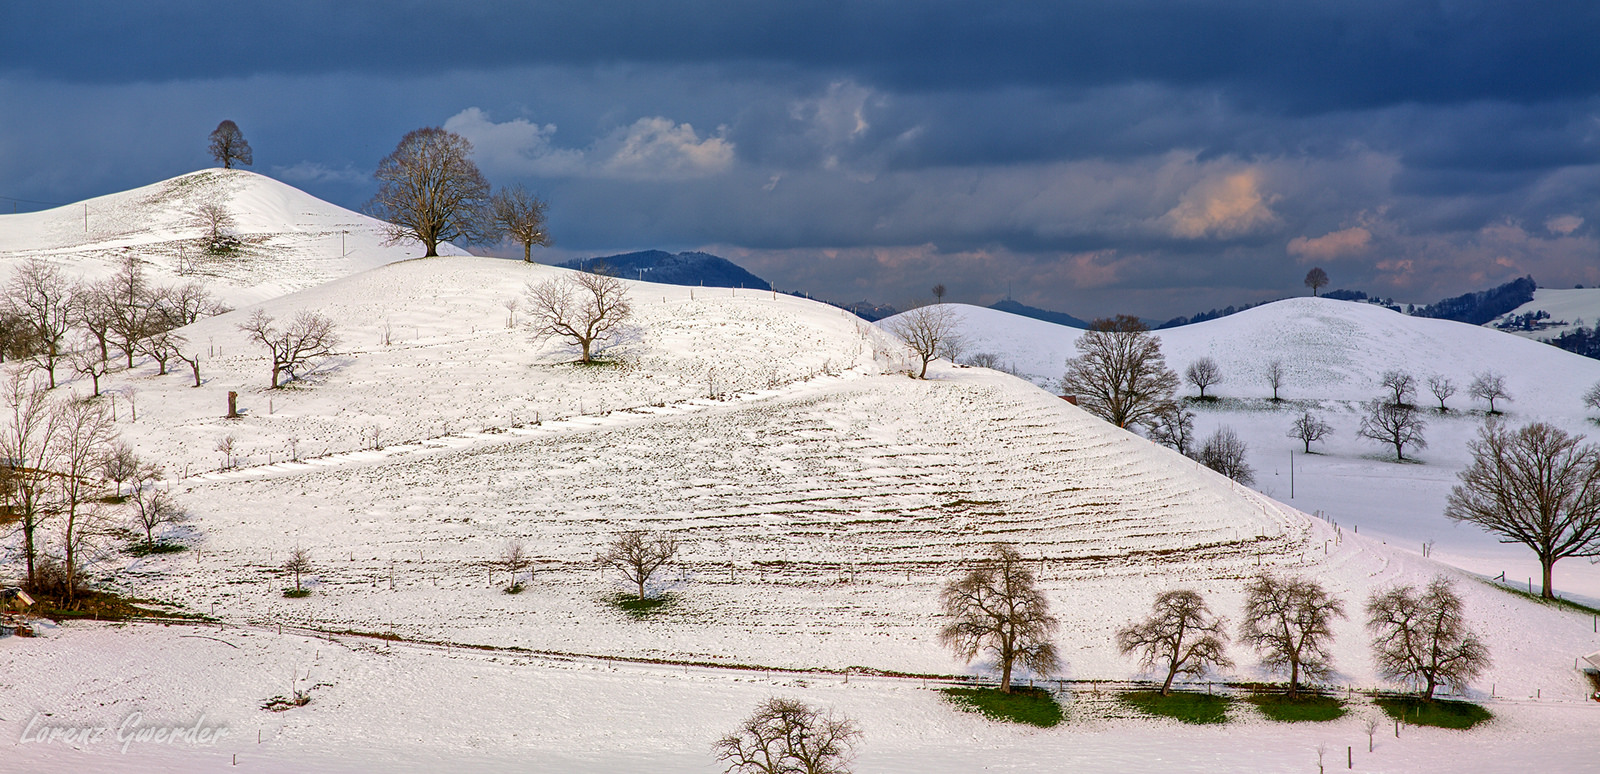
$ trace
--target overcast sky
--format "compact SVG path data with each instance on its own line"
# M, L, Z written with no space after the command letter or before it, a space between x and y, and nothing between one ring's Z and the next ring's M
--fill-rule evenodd
M221 119L236 120L254 149L255 170L356 210L373 194L372 170L410 128L442 125L473 141L478 165L495 186L521 183L550 200L551 260L639 249L704 249L732 259L778 285L832 298L908 304L942 281L952 300L989 303L1004 296L1088 318L1124 312L1159 318L1304 292L1305 271L1321 265L1334 284L1421 303L1531 274L1544 286L1600 285L1600 2L1206 0L949 1L945 0L430 2L206 2L8 2L0 7L0 197L63 203L153 182L212 164L205 138Z

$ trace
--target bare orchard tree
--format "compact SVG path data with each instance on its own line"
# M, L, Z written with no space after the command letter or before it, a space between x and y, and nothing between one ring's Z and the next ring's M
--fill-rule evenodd
M1448 580L1439 576L1421 591L1405 585L1374 593L1366 605L1367 628L1371 634L1375 662L1382 677L1420 685L1424 700L1431 701L1438 685L1460 686L1479 676L1489 665L1489 650L1467 627L1463 613L1463 603Z
M332 319L322 313L311 310L299 310L288 326L280 330L274 326L275 318L258 308L246 322L238 325L239 329L249 334L252 340L267 348L272 366L271 385L273 389L280 387L280 377L296 378L300 371L308 367L316 360L331 356L340 341Z
M1287 378L1286 368L1282 360L1274 359L1268 363L1264 371L1265 382L1271 387L1273 394L1271 400L1275 402L1281 400L1279 393L1281 388L1286 384Z
M1047 674L1059 666L1059 658L1051 638L1060 626L1058 620L1049 614L1049 601L1038 588L1028 563L1009 544L997 543L992 547L990 556L978 561L970 571L946 585L941 592L941 609L950 622L939 633L940 640L969 662L984 650L994 656L1002 671L1000 691L1010 693L1013 667L1018 662L1036 673Z
M30 373L13 369L0 382L3 393L6 423L0 436L0 456L4 465L4 502L21 531L27 588L37 589L39 578L37 571L44 540L41 531L55 511L50 476L46 474L44 460L54 458L58 427L52 422L49 401L43 386L35 383Z
M393 152L382 160L374 174L379 184L379 191L367 206L367 213L388 223L386 233L391 244L406 241L420 242L426 247L425 257L437 256L438 243L454 240L474 243L490 238L494 231L490 206L490 187L471 158L472 146L463 136L437 127L415 129L405 135Z
M1254 472L1246 460L1248 450L1246 445L1230 427L1224 426L1218 428L1202 445L1197 455L1197 460L1211 469L1247 486L1254 483Z
M1357 436L1393 447L1398 461L1405 461L1404 450L1406 446L1426 449L1427 445L1424 435L1426 425L1415 409L1408 405L1396 404L1380 399L1374 399L1365 404L1366 413L1361 419Z
M143 340L153 333L168 327L160 310L158 288L153 287L146 279L141 260L129 254L120 262L116 272L103 283L105 300L110 312L111 331L125 357L126 366L132 369L134 356Z
M169 490L152 486L136 489L132 496L134 521L137 526L143 530L146 536L145 546L152 549L155 544L153 535L156 530L165 525L178 523L187 518L187 514L176 502Z
M1483 425L1478 438L1468 444L1474 460L1458 474L1459 482L1449 494L1445 514L1450 520L1473 524L1498 536L1502 542L1523 544L1535 552L1542 566L1542 597L1553 600L1553 567L1560 558L1600 556L1600 448L1547 423L1533 423L1512 432L1496 420Z
M301 578L303 574L308 574L315 570L310 549L297 546L290 553L288 558L283 565L283 570L290 573L294 576L296 593L302 593Z
M92 397L100 397L100 379L108 373L111 367L110 362L102 358L92 337L85 335L77 340L69 351L68 360L75 374L91 377Z
M953 307L940 304L922 305L883 322L883 327L895 336L911 350L921 363L916 378L925 379L928 364L935 359L960 349L963 343L959 329L960 319Z
M187 346L187 341L182 335L172 330L162 330L142 339L138 342L137 351L149 357L158 364L158 375L167 375L170 361L179 357L182 348Z
M50 389L56 386L55 368L68 354L67 338L73 324L72 303L73 286L59 268L35 256L14 269L6 289L6 303L25 323L32 340L31 359L40 368L46 371Z
M1319 267L1315 267L1308 271L1304 281L1305 285L1313 290L1314 297L1316 296L1319 289L1325 286L1329 283L1329 278L1326 272Z
M1173 402L1163 411L1149 418L1145 424L1147 436L1150 440L1169 447L1186 456L1191 456L1195 453L1194 422L1194 413L1178 403Z
M173 355L178 359L190 367L193 377L193 387L197 388L202 385L200 370L200 358L197 352L192 355L184 355L182 347L187 346L187 342L183 342L174 348Z
M1208 668L1232 666L1232 662L1226 655L1226 620L1212 615L1200 594L1190 590L1177 590L1161 593L1155 601L1151 617L1119 630L1116 636L1117 646L1123 654L1137 653L1141 655L1143 668L1166 670L1160 694L1169 696L1174 678L1180 674L1200 677Z
M1147 423L1153 417L1168 409L1178 385L1177 375L1166 367L1159 340L1136 318L1120 314L1117 318L1096 320L1075 342L1080 356L1068 360L1061 386L1062 393L1075 395L1084 409L1119 427L1125 428Z
M524 262L531 262L531 248L535 246L550 246L551 240L546 228L546 202L528 192L520 184L509 188L503 188L491 198L491 208L494 227L524 247Z
M735 732L717 741L713 747L719 761L727 762L727 774L849 774L854 749L860 742L862 733L851 719L822 711L796 700L773 697L764 702Z
M1415 379L1411 374L1398 370L1390 370L1383 373L1380 378L1380 385L1388 394L1390 404L1400 406L1411 406L1414 400L1416 384Z
M520 590L517 576L530 565L531 561L522 542L512 539L508 539L503 546L500 553L495 562L499 568L507 571L510 578L507 590L516 589Z
M191 324L202 318L221 314L232 310L215 299L203 283L198 281L192 281L180 285L163 288L160 292L154 295L154 302L162 320L161 327L167 329L176 328Z
M544 338L554 337L564 339L581 349L580 363L593 363L598 353L615 340L633 313L625 285L617 277L602 273L574 272L563 277L550 279L538 284L529 283L525 294L529 304L528 311L537 336Z
M1185 372L1185 380L1197 387L1200 393L1199 397L1203 400L1206 398L1205 392L1208 387L1221 383L1224 379L1220 366L1211 357L1203 357L1189 365Z
M130 445L124 442L118 441L110 447L102 460L100 474L106 480L114 485L113 495L121 498L121 485L131 481L138 482L149 476L149 472L152 468L142 461Z
M68 400L57 404L52 410L50 421L56 428L56 444L46 461L54 483L59 533L69 604L79 584L78 574L82 557L80 551L88 539L97 536L101 523L98 503L103 497L104 480L101 476L105 457L115 449L116 430L108 410L98 401Z
M1427 384L1430 391L1439 403L1439 412L1444 413L1449 411L1445 401L1457 392L1457 385L1447 376L1440 374L1434 374L1427 378Z
M1332 426L1306 410L1293 423L1287 436L1303 441L1304 453L1310 454L1310 443L1320 441L1333 434Z
M1475 375L1468 389L1469 396L1483 400L1489 404L1489 414L1497 414L1495 403L1499 400L1511 402L1511 398L1506 390L1504 376L1498 373L1490 371L1486 371Z
M190 214L189 221L191 226L199 229L202 233L201 244L207 252L216 255L226 254L238 248L242 244L234 234L237 222L225 203L215 199L208 199L198 203Z
M70 310L71 323L77 327L94 342L94 348L101 361L110 361L110 345L113 338L113 305L104 283L81 283L72 290Z
M671 534L650 533L640 530L630 530L618 534L598 558L601 567L613 569L621 573L628 582L636 585L638 600L646 600L646 586L652 576L660 569L674 560L680 548L679 543Z
M252 150L236 123L231 120L222 120L210 136L209 150L212 156L227 169L231 169L234 162L250 166L253 162Z
M1316 582L1303 578L1280 579L1269 574L1261 574L1247 586L1244 616L1241 626L1240 639L1263 655L1263 665L1274 671L1287 671L1289 678L1289 695L1297 696L1301 682L1324 678L1332 672L1329 646L1333 637L1331 629L1332 619L1345 617L1342 602L1331 596Z
M1584 405L1588 408L1595 410L1600 410L1600 382L1596 382L1584 395L1582 399Z

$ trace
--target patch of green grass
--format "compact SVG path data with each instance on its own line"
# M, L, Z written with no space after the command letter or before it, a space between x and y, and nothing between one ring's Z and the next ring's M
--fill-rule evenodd
M289 598L304 598L311 595L311 590L306 588L293 588L283 590L283 596Z
M188 547L177 543L157 542L152 544L140 543L134 544L127 549L127 553L133 556L142 557L157 554L164 554L182 552Z
M1385 697L1375 699L1374 703L1384 710L1391 718L1413 725L1465 730L1492 719L1494 715L1481 706L1470 702L1447 700L1426 701L1417 697Z
M1227 712L1233 701L1232 697L1177 691L1168 696L1162 696L1159 691L1139 691L1119 694L1118 702L1149 715L1172 718L1189 724L1218 724L1227 722Z
M1011 693L1005 693L996 688L947 688L939 690L952 703L964 710L977 712L993 720L1027 724L1045 728L1052 727L1062 722L1064 715L1060 705L1048 691L1039 688L1014 686Z
M1530 592L1516 586L1490 580L1485 582L1494 587L1501 590L1547 606L1562 608L1588 615L1600 615L1600 609L1584 605L1579 603L1558 597L1552 600L1544 598L1537 592Z
M525 584L518 582L504 589L504 593L514 595L519 594L525 590Z
M640 599L635 595L623 593L619 593L607 599L610 605L636 620L647 619L668 609L675 601L673 595L668 594Z
M1323 722L1335 720L1348 713L1342 700L1329 696L1309 693L1290 698L1287 694L1266 693L1250 695L1245 700L1256 706L1267 718L1280 722Z

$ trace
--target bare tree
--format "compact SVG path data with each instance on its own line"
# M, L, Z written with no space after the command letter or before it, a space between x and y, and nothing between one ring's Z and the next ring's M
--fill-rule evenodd
M168 329L189 325L204 317L215 316L232 310L214 298L204 284L198 281L192 281L181 285L164 288L154 297L155 305L160 314L163 323L162 327Z
M26 324L33 341L31 358L36 365L47 372L49 388L56 387L55 369L60 360L67 356L66 338L72 327L72 285L59 268L39 258L30 258L13 272L6 290L6 299L9 305Z
M201 241L206 251L213 254L227 254L243 244L232 234L237 222L225 203L221 201L208 199L201 202L194 207L189 219L192 226L201 229L203 233Z
M1185 379L1200 390L1200 399L1205 400L1205 391L1209 387L1222 382L1224 378L1221 370L1217 363L1210 357L1203 357L1189 365L1185 372Z
M1307 274L1304 281L1305 286L1311 288L1315 297L1319 289L1329 284L1329 278L1326 272L1319 267L1313 267Z
M1197 456L1198 461L1211 469L1247 486L1255 483L1253 470L1246 461L1247 446L1230 427L1224 426L1218 428L1202 445Z
M132 448L126 442L118 441L110 447L102 461L100 476L114 484L113 495L121 497L121 484L139 479L146 469L145 465Z
M509 329L514 328L516 323L516 313L521 304L521 299L517 297L509 297L502 300L502 304L507 310L507 316L506 327Z
M187 517L186 513L176 502L169 490L152 486L137 488L132 495L135 522L146 534L146 548L154 547L154 531L164 525L179 523Z
M1279 391L1285 385L1287 378L1286 368L1282 360L1274 359L1267 364L1264 372L1265 380L1273 392L1272 401L1276 402L1280 400Z
M38 560L43 541L40 531L55 510L51 498L51 478L45 471L45 461L54 456L58 427L51 420L50 406L44 389L25 372L12 370L2 381L8 421L0 438L0 457L4 458L3 492L7 508L18 522L22 535L27 587L38 589Z
M916 378L925 379L928 364L935 359L959 350L963 344L959 329L960 319L958 313L951 307L946 307L941 304L923 305L883 322L883 327L905 344L920 361L920 369Z
M1553 566L1564 557L1600 556L1600 448L1547 423L1533 423L1513 432L1493 420L1482 427L1478 438L1468 444L1474 460L1458 474L1459 482L1449 494L1445 514L1450 520L1474 524L1499 536L1502 542L1523 544L1536 552L1542 567L1542 597L1553 600Z
M1413 403L1416 385L1415 379L1411 374L1397 370L1391 370L1383 373L1380 379L1380 384L1383 389L1388 391L1390 398L1389 402L1393 405L1410 407Z
M1394 447L1397 461L1405 461L1404 449L1407 445L1425 449L1427 445L1424 435L1426 424L1412 406L1392 403L1377 398L1365 404L1366 414L1362 417L1357 436Z
M1333 429L1331 425L1323 421L1308 410L1303 412L1301 416L1294 421L1288 434L1289 437L1301 440L1304 445L1304 452L1310 455L1310 443L1319 441L1333 434Z
M109 361L110 342L113 337L114 315L115 311L108 291L104 284L94 283L82 283L71 292L70 316L72 324L83 330L85 334L93 340L100 360Z
M1118 649L1124 654L1141 653L1143 669L1161 668L1167 672L1160 693L1169 696L1174 678L1180 674L1200 677L1208 668L1232 666L1232 661L1226 656L1225 647L1228 638L1225 619L1213 616L1199 593L1187 589L1161 593L1155 601L1151 616L1142 622L1130 625L1118 631L1116 637Z
M1275 671L1287 671L1289 676L1289 695L1297 695L1302 678L1307 681L1325 678L1331 671L1331 658L1328 649L1332 639L1331 621L1344 616L1343 605L1315 582L1304 578L1279 579L1269 574L1261 574L1247 586L1245 607L1240 636L1241 641L1258 650L1263 656L1263 665Z
M1059 627L1059 621L1049 614L1048 600L1037 587L1028 563L1009 544L995 543L991 555L981 560L965 575L948 583L941 592L942 613L951 620L939 633L940 640L969 662L984 650L994 655L1002 671L1000 690L1009 694L1014 663L1019 662L1036 673L1045 674L1057 668L1060 661L1051 638Z
M200 372L200 360L197 352L191 356L187 356L183 354L181 347L187 345L187 341L174 348L173 355L178 359L190 367L193 375L193 387L197 388L201 386L202 382Z
M471 243L491 238L494 230L489 204L491 188L471 158L472 144L462 136L436 127L415 129L405 135L392 153L381 161L374 175L379 184L379 190L367 207L368 213L388 223L387 234L390 243L420 241L426 248L425 257L436 256L438 243L454 240Z
M655 573L674 559L679 549L678 541L669 534L659 533L651 534L641 530L630 530L618 534L598 558L601 567L614 569L621 573L627 581L636 585L639 600L646 600L646 584Z
M303 590L301 584L301 576L315 571L310 549L297 546L289 555L288 559L283 566L284 571L292 573L295 580L295 592L300 594Z
M149 357L158 364L158 375L166 375L168 371L168 363L175 358L181 358L180 353L182 348L187 346L187 340L180 334L172 330L163 330L141 339L137 346L140 353Z
M491 198L491 206L494 228L508 235L516 242L524 247L524 262L531 262L531 248L535 246L550 246L551 240L546 228L546 202L528 192L520 184L509 188L503 188Z
M936 303L942 303L942 299L946 295L947 289L945 285L939 282L932 287L931 291Z
M1486 401L1489 405L1489 414L1498 414L1495 404L1498 399L1511 403L1511 399L1505 388L1505 377L1497 372L1487 371L1475 375L1468 389L1469 396Z
M236 123L231 120L223 120L210 135L209 151L213 157L227 169L231 169L235 161L247 166L253 164L253 155L252 150Z
M272 365L271 388L280 387L280 377L285 375L290 379L295 379L300 370L310 366L313 361L332 355L340 340L332 320L322 313L310 310L299 310L287 328L280 330L273 326L275 320L262 309L257 309L247 321L237 327L250 335L251 339L267 348Z
M1138 318L1121 315L1113 319L1096 320L1088 331L1080 335L1076 343L1080 356L1068 360L1061 384L1061 392L1075 395L1084 409L1119 427L1126 428L1139 424L1146 424L1156 415L1168 410L1178 385L1177 375L1166 367L1159 341Z
M1587 407L1594 410L1600 410L1600 382L1596 382L1583 396L1583 404Z
M1373 594L1366 605L1367 629L1372 633L1374 658L1380 674L1385 678L1415 683L1423 687L1423 699L1431 701L1438 685L1462 685L1480 675L1489 664L1489 650L1467 627L1463 614L1463 603L1448 580L1438 576L1420 593L1406 584Z
M506 570L510 576L509 590L518 588L517 575L530 565L531 561L523 544L519 541L507 539L496 562L500 568Z
M860 744L861 732L851 719L820 711L796 700L773 697L764 702L739 730L717 741L714 746L719 761L728 762L727 774L848 774L855 747Z
M1185 456L1191 456L1194 452L1194 413L1178 403L1169 403L1167 409L1156 414L1145 422L1148 439L1174 449Z
M617 277L602 273L574 272L566 276L527 286L526 293L536 335L542 338L555 337L565 339L581 348L581 363L592 363L599 351L615 340L633 313L626 288Z
M90 377L92 381L92 397L100 397L100 379L108 373L111 367L109 362L101 358L92 338L86 336L76 343L69 351L68 358L74 373Z
M106 457L114 448L116 433L111 417L104 405L97 401L67 400L56 405L52 410L50 421L56 428L56 442L48 463L58 502L60 533L69 604L79 584L80 550L88 539L96 536L101 525L97 505L103 494L103 479L100 475Z
M1439 411L1443 413L1449 411L1445 401L1457 392L1457 387L1453 380L1441 374L1433 374L1428 378L1427 383L1430 391L1439 402Z

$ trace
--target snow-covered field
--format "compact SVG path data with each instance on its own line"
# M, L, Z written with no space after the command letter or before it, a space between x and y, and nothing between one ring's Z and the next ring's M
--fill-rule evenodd
M1246 580L1265 569L1314 575L1344 601L1352 617L1335 624L1334 685L1379 688L1359 619L1367 595L1392 583L1455 577L1495 664L1468 692L1501 718L1471 734L1413 729L1356 758L1366 771L1458 769L1463 752L1485 770L1520 770L1530 753L1552 770L1580 770L1592 760L1591 731L1600 715L1572 661L1600 644L1588 617L1529 602L1464 573L1473 549L1513 558L1480 535L1440 544L1434 561L1417 555L1428 504L1460 457L1428 456L1424 465L1391 465L1341 438L1299 470L1294 500L1270 467L1267 429L1288 420L1241 376L1203 421L1238 423L1251 440L1265 496L1096 419L1020 378L935 363L926 382L903 377L904 355L877 329L831 307L775 294L629 283L636 325L609 368L577 368L559 345L534 341L504 300L565 270L486 258L448 257L386 264L261 303L280 320L306 308L331 315L346 339L340 357L284 390L266 390L267 363L236 327L253 306L184 329L203 357L203 387L146 363L108 378L124 437L169 469L168 483L193 518L170 533L190 550L140 559L110 550L92 568L109 587L218 619L221 627L68 624L38 640L0 639L0 727L17 730L4 760L30 770L209 770L235 761L245 770L715 770L708 745L770 694L799 696L857 717L867 733L859 770L1309 770L1322 743L1334 764L1347 746L1365 749L1359 716L1309 727L1248 719L1217 731L1130 718L1080 682L1068 702L1073 722L1047 732L1000 726L950 708L918 680L861 676L861 670L942 675L981 673L936 643L938 587L994 540L1009 541L1035 560L1062 628L1063 681L1148 678L1112 645L1113 631L1145 613L1156 593L1181 586L1204 591L1217 611L1236 618ZM1579 357L1551 367L1547 347L1473 327L1398 327L1358 306L1293 301L1207 323L1216 336L1168 340L1173 365L1210 353L1232 374L1259 367L1265 353L1318 352L1295 363L1288 397L1347 415L1385 359L1468 375L1485 358L1510 375L1516 419L1542 405L1573 423L1566 401L1600 374ZM660 584L676 601L649 620L630 620L605 601L622 588L593 563L608 537L633 526L669 531L685 543L684 560ZM149 724L222 723L230 735L208 747L30 742L28 727L118 725L134 710ZM966 308L967 331L1044 381L1072 350L1052 325ZM510 539L524 543L537 561L527 592L505 595L506 575L486 565ZM296 546L312 550L311 597L286 600L282 562ZM294 688L311 689L311 705L273 714L259 704ZM1269 679L1238 647L1221 680ZM218 440L232 436L238 467L222 472ZM387 633L449 647L390 642L348 633ZM243 418L223 419L228 391L239 392ZM1467 438L1476 419L1442 420Z
M1219 426L1230 426L1247 442L1259 489L1276 499L1418 553L1432 540L1431 556L1491 578L1503 572L1510 581L1538 580L1539 565L1527 548L1501 544L1479 529L1444 519L1445 498L1471 457L1467 446L1484 422L1487 405L1465 394L1475 374L1490 370L1504 375L1512 401L1497 404L1510 424L1545 421L1594 440L1600 433L1593 414L1582 405L1582 394L1600 380L1600 362L1495 330L1447 321L1410 317L1369 304L1302 298L1273 303L1220 319L1157 332L1169 366L1179 373L1201 356L1218 362L1226 380L1207 392L1223 398L1215 403L1194 403L1197 437L1203 438ZM1055 389L1081 331L987 309L960 307L971 352L994 352L1036 384ZM1379 380L1387 370L1403 370L1417 378L1416 404L1425 409L1427 448L1407 452L1407 464L1394 463L1392 452L1357 436L1362 402L1380 395ZM1566 559L1556 566L1557 591L1600 605L1600 567L1582 559ZM1308 408L1335 427L1334 435L1304 455L1300 441L1286 436L1295 417ZM1452 410L1440 414L1426 381L1434 373L1450 377L1459 391L1445 403ZM1289 375L1276 404L1264 377L1265 366L1280 359ZM1292 498L1289 466L1292 451L1294 470ZM1185 382L1183 394L1198 394Z
M1567 289L1537 288L1533 300L1490 322L1486 326L1491 327L1504 320L1539 311L1547 312L1550 316L1546 323L1564 322L1564 325L1552 325L1541 330L1529 331L1514 330L1510 332L1518 336L1537 340L1553 338L1572 331L1580 324L1590 328L1600 321L1600 288L1575 288Z

